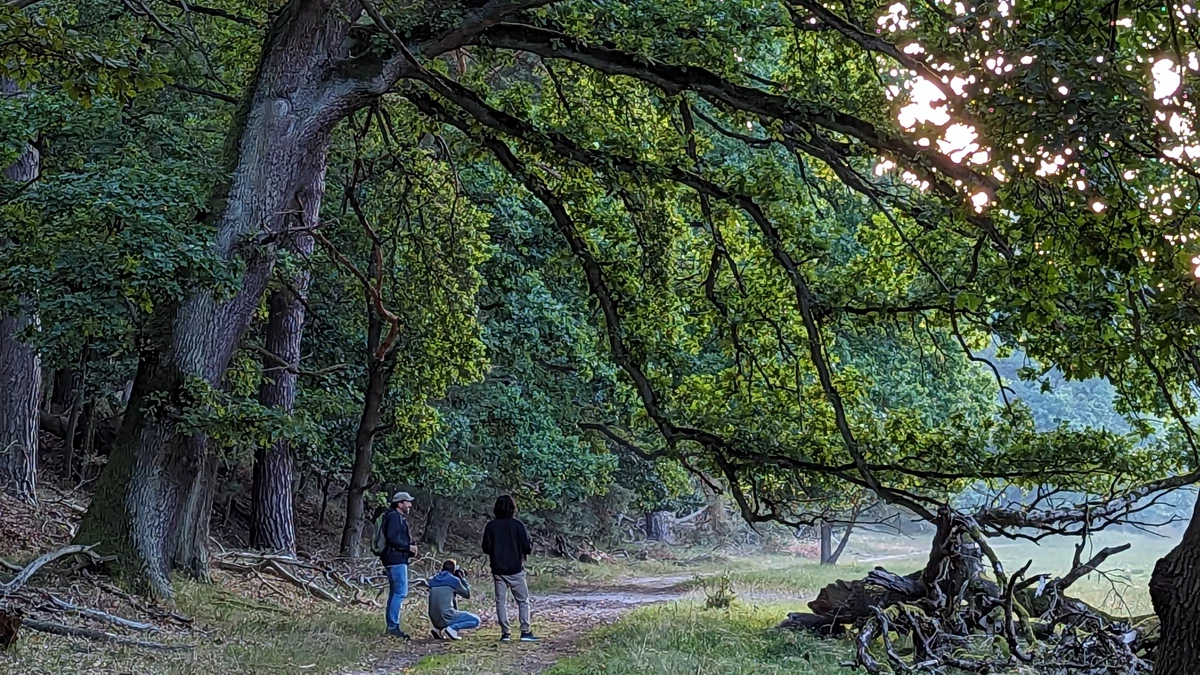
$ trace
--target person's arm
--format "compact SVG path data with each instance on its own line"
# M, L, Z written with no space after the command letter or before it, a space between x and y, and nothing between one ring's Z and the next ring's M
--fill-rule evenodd
M402 538L404 542L403 546L400 547L400 550L407 551L414 556L417 554L417 548L413 544L407 520L406 518L401 517L400 521L402 532Z
M459 577L458 580L458 586L454 590L455 593L465 599L470 599L471 589L466 579Z
M491 521L485 527L481 547L483 553L490 556L493 551L493 531Z
M532 542L528 531L523 522L520 522L522 554L523 559L532 553Z

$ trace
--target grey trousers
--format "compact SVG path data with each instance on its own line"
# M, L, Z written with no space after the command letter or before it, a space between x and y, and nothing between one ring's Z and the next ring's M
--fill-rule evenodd
M520 628L522 633L530 633L529 593L526 579L526 575L523 571L514 575L505 575L493 574L497 620L504 634L510 634L510 626L507 614L507 596L509 589L518 604Z

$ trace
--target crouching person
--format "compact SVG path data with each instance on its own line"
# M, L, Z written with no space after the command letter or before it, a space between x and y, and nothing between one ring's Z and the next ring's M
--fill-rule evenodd
M450 559L443 563L442 570L428 581L429 589L429 603L428 614L433 628L431 632L435 639L446 639L459 640L459 631L477 628L480 624L480 618L470 613L457 610L457 598L470 599L470 588L463 570L459 568L454 560Z

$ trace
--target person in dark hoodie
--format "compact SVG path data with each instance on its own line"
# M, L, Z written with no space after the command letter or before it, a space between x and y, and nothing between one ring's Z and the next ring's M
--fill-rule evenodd
M397 492L390 501L391 507L383 516L381 527L385 542L380 559L387 572L389 583L389 595L386 607L387 631L389 635L407 640L410 636L401 629L401 609L408 590L408 562L418 551L417 546L413 544L405 516L411 510L414 498L407 492Z
M529 593L523 564L532 550L532 545L526 526L515 517L516 511L515 500L509 495L502 495L496 500L493 512L495 517L485 527L482 543L482 551L489 556L494 583L497 619L502 631L501 641L511 641L511 635L507 612L507 595L510 590L518 605L521 634L520 641L535 642L539 639L531 632L529 610Z
M477 628L480 624L480 618L470 613L459 611L457 607L457 597L469 599L471 591L464 572L451 558L443 562L440 572L428 580L429 592L428 616L433 627L431 632L435 639L460 639L459 631Z

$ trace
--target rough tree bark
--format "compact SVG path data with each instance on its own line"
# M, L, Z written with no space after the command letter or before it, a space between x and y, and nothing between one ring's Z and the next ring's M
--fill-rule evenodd
M264 356L264 370L267 374L260 387L259 400L263 405L277 408L287 414L293 411L296 392L297 369L301 358L301 348L305 315L305 298L311 275L306 269L295 274L287 286L273 291L269 303L269 315L264 347L273 356ZM252 506L250 529L250 545L256 548L295 554L295 535L292 485L293 459L289 440L281 439L269 447L257 449L253 471ZM302 258L311 256L314 239L305 233L291 239L289 248Z
M205 386L217 387L234 348L264 290L273 266L276 240L301 213L301 222L315 222L323 192L326 153L332 128L344 116L378 94L389 74L375 72L370 79L340 79L335 67L350 26L361 10L353 0L293 0L276 16L268 32L254 82L238 114L229 149L230 180L215 193L209 213L215 221L214 253L234 266L245 265L240 293L222 304L206 289L197 289L172 313L158 317L164 340L143 353L124 423L76 539L117 555L129 581L159 597L171 597L169 574L172 560L196 572L205 572L211 484L206 437L181 435L160 400L183 406L193 405Z
M1154 661L1154 675L1193 675L1200 666L1200 501L1198 501L1189 525L1180 543L1155 565L1149 586L1152 603L1160 622L1159 642Z
M656 510L645 512L645 527L647 539L653 541L661 542L669 545L673 543L670 525L671 511Z
M0 489L32 505L37 501L37 486L39 405L41 398L41 370L36 350L20 340L20 334L33 323L32 315L25 311L18 311L11 315L0 316Z
M209 437L197 433L185 440L192 454L201 458L201 470L197 472L189 487L187 500L179 522L173 564L201 581L209 579L208 544L214 491L217 487L216 458L211 455L221 449L209 447ZM214 387L220 384L259 298L268 284L275 259L258 256L249 261L240 293L231 301L216 309L213 321L214 327L204 380ZM284 227L302 230L316 226L319 219L319 206L324 195L324 180L328 140L327 135L322 143L316 144L311 155L302 158L293 211L297 216L293 223L285 223ZM286 232L279 238L291 239Z
M36 315L31 312L26 298L18 298L18 305L7 314L0 314L0 489L32 504L37 500L37 477L39 409L42 399L42 370L38 352L21 340L21 334L37 323ZM37 179L40 172L40 154L35 146L27 144L21 156L1 173L8 182L29 183ZM0 77L0 94L7 96L17 95L19 90L14 81ZM16 242L0 238L0 245L11 245Z

